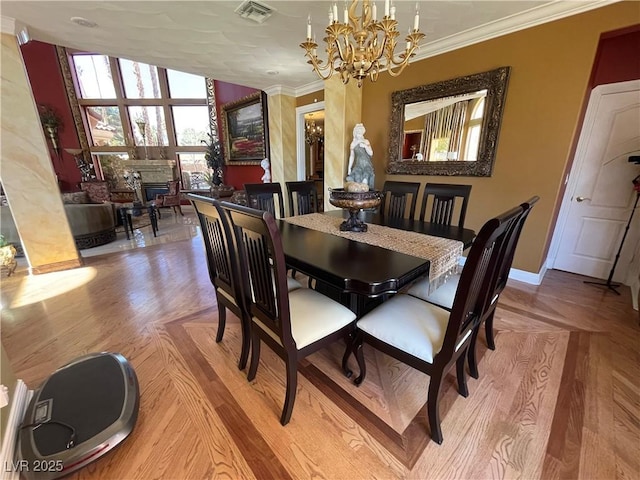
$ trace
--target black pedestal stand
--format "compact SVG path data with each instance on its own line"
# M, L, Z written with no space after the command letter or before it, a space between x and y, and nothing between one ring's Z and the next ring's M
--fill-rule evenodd
M634 205L631 211L631 214L628 221L618 250L613 264L606 282L583 281L585 282L583 283L595 285L604 286L618 295L621 295L616 289L621 286L621 284L611 282L620 256L626 237L640 197L640 192L637 192L636 199Z

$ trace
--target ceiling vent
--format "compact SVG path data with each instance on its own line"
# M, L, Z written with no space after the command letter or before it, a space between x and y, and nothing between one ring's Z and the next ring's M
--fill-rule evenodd
M269 17L270 17L275 10L267 5L251 0L245 0L240 6L235 9L235 13L246 19L251 20L257 23L262 23Z

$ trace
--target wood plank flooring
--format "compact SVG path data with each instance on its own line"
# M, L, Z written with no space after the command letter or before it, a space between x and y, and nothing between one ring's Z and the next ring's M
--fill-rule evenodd
M207 270L200 238L89 258L81 269L31 277L22 274L2 279L2 341L15 374L33 389L57 367L90 351L120 351L135 367L141 389L140 415L133 433L119 448L73 476L79 479L194 479L223 478L290 479L417 478L640 479L640 333L638 312L633 311L628 288L619 297L601 288L583 284L583 277L550 270L540 287L510 281L496 312L497 350L487 351L482 336L479 343L480 379L469 379L469 398L458 396L453 375L446 378L441 406L444 441L440 446L430 440L425 408L428 377L365 346L368 376L359 388L339 372L343 346L339 343L306 359L300 365L297 399L290 424L284 428L278 423L284 397L284 363L264 345L257 377L251 384L237 367L240 345L239 320L229 312L224 340L216 345L217 307Z

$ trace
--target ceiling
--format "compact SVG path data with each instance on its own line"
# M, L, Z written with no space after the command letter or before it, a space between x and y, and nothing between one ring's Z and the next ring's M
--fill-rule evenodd
M331 1L262 1L276 11L261 24L242 18L234 12L242 0L230 1L12 1L3 0L0 4L3 27L9 22L14 22L16 31L25 25L32 39L50 43L139 61L265 90L277 88L299 94L317 90L319 77L311 71L299 46L306 35L307 16L311 14L313 31L319 44L328 21L328 12ZM419 1L421 30L426 35L416 59L424 58L503 34L608 4L615 0L547 1L423 1ZM407 31L413 24L415 1L395 0L400 32ZM71 17L82 17L97 24L93 29L71 22ZM378 0L378 11L382 10L385 1Z

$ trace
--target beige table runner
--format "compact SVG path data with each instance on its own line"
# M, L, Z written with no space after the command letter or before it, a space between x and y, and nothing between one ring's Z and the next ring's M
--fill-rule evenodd
M290 217L283 219L292 224L316 230L379 247L425 259L430 261L429 279L431 291L441 284L452 274L458 272L458 261L463 251L463 243L459 241L408 231L368 223L368 232L343 232L338 229L344 219L318 213Z

